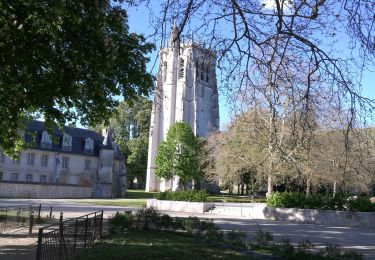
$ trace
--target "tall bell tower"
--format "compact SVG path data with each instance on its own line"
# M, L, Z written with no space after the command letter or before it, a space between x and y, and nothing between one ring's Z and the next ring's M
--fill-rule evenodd
M158 54L159 62L158 72L156 86L152 108L149 142L146 186L145 191L162 191L176 188L176 184L171 180L158 180L155 174L155 159L158 145L166 137L169 127L176 122L183 121L189 124L196 136L206 137L209 132L219 128L219 113L217 85L215 68L216 66L216 57L214 53L199 43L194 43L192 37L185 44L184 40L176 40L177 36L177 28L174 26L169 40L166 47L160 49Z

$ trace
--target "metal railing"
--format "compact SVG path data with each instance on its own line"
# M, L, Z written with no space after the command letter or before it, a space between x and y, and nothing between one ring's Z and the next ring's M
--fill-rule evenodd
M2 233L15 228L31 226L34 224L32 218L41 219L41 204L38 205L17 205L2 207L0 207L0 233Z
M66 260L75 259L79 252L83 249L94 243L97 240L101 239L102 235L103 219L103 211L91 213L80 217L63 221L63 216L60 212L60 222L57 224L44 227L39 229L36 259L41 260L57 259L61 260L66 259Z

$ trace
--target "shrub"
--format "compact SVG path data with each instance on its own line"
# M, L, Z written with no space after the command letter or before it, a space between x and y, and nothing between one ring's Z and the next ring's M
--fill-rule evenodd
M227 233L227 239L232 242L236 242L241 243L246 237L246 233L242 231L238 230L232 230Z
M208 199L209 193L208 193L204 190L188 190L184 191L169 191L161 192L155 195L155 198L159 200L165 200L180 201L201 202L206 202Z
M374 212L375 210L375 204L374 204L371 202L369 197L365 196L361 197L351 197L347 199L347 209L351 211L357 211L370 212Z
M267 206L273 207L292 208L304 208L315 209L338 210L363 211L371 212L375 211L375 204L371 203L370 198L368 197L348 197L346 194L338 193L334 196L327 194L312 194L307 196L303 193L295 192L276 192L267 198Z
M158 223L160 223L160 212L155 209L156 208L151 207L149 208L144 208L137 211L135 215L136 219L136 227L139 229L143 229L145 230L155 228L157 227Z
M108 220L109 229L109 233L113 234L117 233L121 233L130 228L134 223L134 217L132 213L130 212L125 212L121 214L119 213L118 213Z

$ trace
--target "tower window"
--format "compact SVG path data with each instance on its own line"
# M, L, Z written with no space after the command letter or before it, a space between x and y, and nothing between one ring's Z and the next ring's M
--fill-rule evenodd
M196 78L200 77L199 76L199 64L197 60L195 65L196 73Z
M181 58L180 60L179 71L179 78L183 78L184 76L184 68L185 70L184 65L184 59Z
M204 73L205 72L201 71L201 76L200 78L203 82L204 78Z
M164 65L163 74L163 81L165 82L166 81L167 73L167 62L164 62L163 67Z

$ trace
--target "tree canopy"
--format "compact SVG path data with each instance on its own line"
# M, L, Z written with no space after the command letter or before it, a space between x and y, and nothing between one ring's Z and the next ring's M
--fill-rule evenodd
M169 129L165 140L160 143L158 147L156 159L156 173L158 177L166 179L171 179L175 177L179 177L180 184L184 187L191 180L199 181L203 178L203 174L201 170L199 159L201 148L201 143L195 135L188 124L184 122L178 122L173 125Z
M126 101L140 95L148 95L152 87L153 78L146 70L147 54L155 47L151 44L147 43L142 35L129 32L126 11L114 1L85 1L81 0L63 1L48 1L16 0L14 1L0 1L0 144L7 153L15 152L20 141L20 133L30 117L43 117L48 127L54 124L61 125L79 120L84 125L95 125L110 117L112 111L118 104L116 96L122 95Z
M151 110L151 101L144 97L139 97L131 101L121 101L113 115L109 120L109 124L106 126L103 124L94 127L93 130L100 132L103 127L110 127L113 131L114 139L119 146L120 149L126 158L127 176L127 181L131 184L135 177L140 184L145 182L147 166L148 146L148 141L150 124Z

